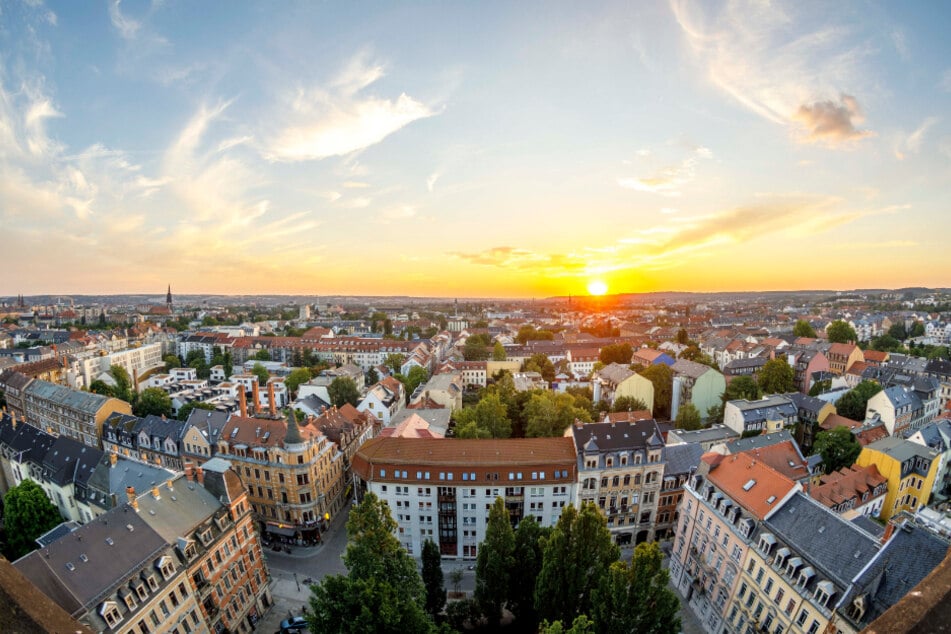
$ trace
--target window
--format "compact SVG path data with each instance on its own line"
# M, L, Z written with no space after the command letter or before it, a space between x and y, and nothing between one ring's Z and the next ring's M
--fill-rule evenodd
M808 610L803 609L800 613L796 621L798 626L802 627L806 621L808 616Z
M122 621L122 617L119 611L118 605L113 601L110 600L103 603L100 609L100 614L106 622L110 628L114 628Z

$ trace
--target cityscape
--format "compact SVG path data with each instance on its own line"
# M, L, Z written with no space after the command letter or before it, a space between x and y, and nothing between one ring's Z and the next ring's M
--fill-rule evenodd
M568 3L181 3L164 0L110 0L96 5L45 0L0 1L0 213L5 268L0 290L0 631L129 634L254 633L796 634L927 633L945 631L951 612L951 261L945 242L951 228L951 73L947 7L938 3L699 1Z

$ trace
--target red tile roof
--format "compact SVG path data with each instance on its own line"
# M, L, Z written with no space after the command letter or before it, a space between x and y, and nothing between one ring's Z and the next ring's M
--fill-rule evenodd
M716 466L712 467L707 477L709 481L720 489L735 502L760 519L763 519L798 485L789 478L781 474L754 456L746 452L724 457Z
M871 495L876 487L888 480L880 474L875 464L871 464L866 467L852 466L822 477L819 485L812 487L809 493L812 497L827 507L833 507L845 501L856 497L861 501L862 495L867 492Z

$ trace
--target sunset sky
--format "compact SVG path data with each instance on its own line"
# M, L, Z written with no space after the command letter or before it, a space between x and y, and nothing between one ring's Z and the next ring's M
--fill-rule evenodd
M4 265L0 294L163 292L169 282L176 293L258 293L534 297L584 293L597 281L617 292L951 286L951 4L853 2L412 2L154 2L0 2L0 222Z

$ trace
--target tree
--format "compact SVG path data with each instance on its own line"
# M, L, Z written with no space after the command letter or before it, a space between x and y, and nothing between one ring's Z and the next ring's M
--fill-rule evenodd
M900 340L897 339L889 334L886 334L875 337L873 337L869 343L869 348L876 351L893 352L900 352L905 350Z
M915 321L912 326L909 332L909 337L922 337L925 333L925 328L923 322L919 321Z
M98 394L110 397L114 397L114 388L102 380L96 379L91 382L89 386L89 391Z
M383 364L390 369L392 374L400 374L402 366L406 359L405 355L400 353L390 353L385 358Z
M620 552L618 546L613 543L605 518L593 503L585 502L578 511L572 506L565 506L556 525L548 537L542 539L543 561L537 580L535 592L535 604L540 618L570 622L580 615L590 614L593 606L593 594L612 563L618 560Z
M318 632L344 632L348 633L379 632L402 634L409 632L434 632L434 626L424 609L426 592L413 558L407 554L394 534L397 527L386 504L372 493L366 493L359 505L352 509L347 523L348 545L343 558L348 571L347 575L331 575L311 587L310 607L306 614L310 631Z
M32 480L27 479L9 489L4 497L3 516L3 526L5 538L4 554L11 562L36 549L35 539L56 526L63 521L57 509L51 502L41 487Z
M836 403L837 414L853 420L861 421L865 420L868 400L883 389L880 384L866 380L861 382L854 388L843 395Z
M793 334L797 337L816 338L817 334L812 325L807 320L799 319L793 327Z
M654 408L653 413L656 418L662 418L666 419L670 417L672 394L673 373L669 366L659 362L658 364L652 365L640 372L640 374L652 382L654 389Z
M183 405L178 411L177 416L177 420L186 421L193 410L198 409L210 411L215 411L215 406L209 403L198 401L193 401Z
M492 361L505 361L507 358L507 354L505 349L501 342L496 341L493 347L492 356Z
M449 576L450 582L453 587L454 593L458 594L460 586L464 576L463 572L460 568L456 568L451 571Z
M676 334L675 338L675 342L681 345L688 345L690 341L688 332L684 328L680 328Z
M751 400L757 400L760 396L759 386L751 376L743 375L735 377L730 381L725 390L723 396L723 402L742 399Z
M285 386L291 394L296 394L300 385L309 381L312 379L312 374L308 368L296 368L287 375L285 379Z
M551 623L544 621L538 634L595 634L596 630L595 623L585 615L582 614L576 617L569 628L565 630L565 627L561 621L555 621Z
M701 414L693 403L688 402L680 405L675 421L675 428L687 430L696 430L702 428L701 418Z
M113 389L115 397L128 402L132 402L134 386L132 384L132 380L127 371L121 366L111 364L109 372L117 384Z
M400 374L394 376L404 384L404 390L408 401L411 396L418 386L426 382L428 378L428 372L422 367L413 365L405 376Z
M537 372L542 375L542 378L549 383L553 381L555 377L555 369L553 364L547 355L543 353L535 353L521 365L521 372Z
M485 538L478 548L476 570L476 584L474 597L491 625L496 626L500 623L504 606L509 595L510 585L510 574L516 563L514 558L515 540L508 511L503 497L497 497L490 510L486 527Z
M633 350L631 345L626 342L621 344L612 344L602 347L599 356L599 360L606 366L612 363L618 363L624 365L629 365L633 357Z
M556 394L549 392L533 392L523 409L525 421L525 437L559 437L576 419L586 422L591 422L591 415L588 410L578 407L570 394Z
M813 447L813 454L821 455L825 473L828 474L843 468L851 467L861 452L862 446L847 426L840 426L828 431L822 431L817 434Z
M163 360L165 367L166 373L172 369L176 368L181 367L181 361L178 355L171 354L163 356Z
M470 336L466 339L463 351L463 356L466 361L483 361L489 358L489 351L488 346L491 345L491 341L487 334L475 334Z
M906 329L905 325L903 321L898 321L889 328L887 332L888 335L900 341L904 341L908 337L908 333Z
M550 529L540 527L533 515L528 515L521 519L515 532L515 543L514 556L516 563L511 574L508 607L525 631L534 631L533 627L537 621L537 614L535 610L534 597L537 578L542 566L542 548L541 539L549 533Z
M615 398L610 410L612 412L626 412L649 409L646 403L642 400L636 397L628 396L622 396Z
M439 547L432 539L428 539L423 543L422 556L422 578L426 591L425 609L435 619L442 610L446 602L446 592L441 564L441 556Z
M256 352L252 359L260 361L271 361L271 354L267 348L262 348Z
M834 343L853 343L859 340L854 329L846 322L842 320L837 320L830 323L826 330L826 334L829 342Z
M510 438L512 431L512 426L505 405L498 394L492 393L487 393L474 408L468 408L458 412L456 416L456 436L460 438Z
M370 367L365 375L365 380L366 384L371 386L374 385L380 381L380 377L378 372L375 367Z
M171 398L162 388L152 387L146 389L139 395L133 408L133 412L136 416L143 417L150 415L168 417L172 416L173 406Z
M341 407L348 403L354 406L358 404L360 397L359 390L352 378L339 376L332 381L328 387L328 394L333 405L337 407Z
M260 385L266 385L269 379L270 375L267 369L260 363L256 363L252 366L251 373L257 377L258 383Z
M758 378L759 387L762 393L767 394L780 394L795 391L795 385L794 380L795 374L794 370L787 362L785 358L780 358L768 360L759 373Z
M656 543L642 543L636 546L630 565L622 561L613 563L595 595L592 615L597 631L602 634L626 634L634 631L640 634L675 634L680 631L679 601L676 595L668 586L669 572L662 566L663 554Z
M188 352L185 358L185 366L191 367L192 363L199 360L203 362L206 360L204 351L197 349L193 349Z

